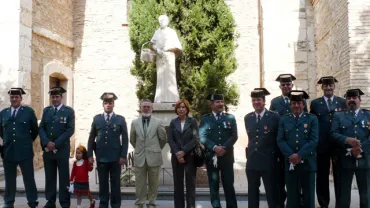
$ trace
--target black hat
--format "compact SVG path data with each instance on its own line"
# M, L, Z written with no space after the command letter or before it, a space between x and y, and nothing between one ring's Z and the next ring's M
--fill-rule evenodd
M364 93L359 89L350 89L348 90L347 90L345 95L343 96L346 97L352 97L364 95Z
M276 79L276 81L281 82L293 82L291 81L296 80L296 76L295 78L292 74L280 74Z
M209 94L207 97L207 99L212 101L219 100L224 100L224 95L222 94Z
M302 101L306 99L309 99L309 95L304 91L300 90L292 90L289 95L290 100L293 101Z
M118 98L114 93L110 92L104 92L100 98L100 99L104 101L111 102L118 99Z
M49 90L49 94L52 95L61 95L67 91L62 87L53 87Z
M21 88L11 88L8 92L9 95L18 95L23 96L21 95L26 94L24 90Z
M336 84L334 83L339 82L334 78L336 77L330 76L324 76L326 77L321 77L319 81L318 80L317 84L328 84L326 85L332 84Z
M270 95L270 94L267 89L263 88L254 88L254 89L251 93L251 97L263 97L269 95Z

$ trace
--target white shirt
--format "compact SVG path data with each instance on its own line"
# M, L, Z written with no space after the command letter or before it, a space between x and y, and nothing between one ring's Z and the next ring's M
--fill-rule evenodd
M216 113L212 111L213 114L216 120L217 120L217 113ZM221 112L220 115L220 117L224 114Z
M113 112L112 112L110 114L109 112L109 119L110 121L113 115ZM104 117L106 121L107 119L107 115L108 115L105 111L104 113Z
M261 120L266 110L265 108L260 114L259 114L256 112L255 113L257 119L256 119L258 123L258 115L260 115L261 118Z
M356 111L355 109L355 116L356 118L359 112L360 108L359 107Z
M285 103L289 102L288 103L289 105L290 101L290 98L287 96L282 95L283 98Z
M186 121L182 122L181 120L181 131L183 131L185 122Z
M54 111L56 107L58 112L60 109L63 105L64 104L62 104L61 104L57 107L53 106Z
M297 117L300 118L302 116L303 112ZM296 117L293 113L294 118L296 118Z
M14 110L16 110L15 117L19 111L19 110L21 106L21 105L16 109L12 107L11 108L11 117L13 114Z
M82 166L84 162L84 161L85 160L81 159L77 161L76 164L78 166Z

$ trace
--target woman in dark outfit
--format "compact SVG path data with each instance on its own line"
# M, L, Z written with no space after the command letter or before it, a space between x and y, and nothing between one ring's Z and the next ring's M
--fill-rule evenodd
M171 121L168 132L168 142L170 146L172 155L171 161L173 170L174 188L174 208L185 208L184 195L184 174L185 172L186 190L186 208L195 208L195 185L196 171L197 169L194 163L193 149L197 144L199 139L198 126L196 119L189 117L190 106L187 100L179 100L175 106L175 113L179 116Z

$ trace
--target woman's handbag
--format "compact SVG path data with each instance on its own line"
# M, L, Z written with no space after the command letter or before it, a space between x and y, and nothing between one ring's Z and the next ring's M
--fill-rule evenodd
M194 158L194 163L196 167L202 167L205 163L206 158L206 154L203 146L200 142L197 142L197 144L193 150Z

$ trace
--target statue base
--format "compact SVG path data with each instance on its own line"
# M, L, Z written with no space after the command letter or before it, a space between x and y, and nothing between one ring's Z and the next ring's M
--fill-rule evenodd
M152 115L162 120L167 132L168 132L168 128L170 123L172 119L177 117L177 115L174 111L175 105L175 103L153 103L153 110ZM162 167L165 168L172 168L171 161L171 157L170 148L168 144L168 142L163 149L162 152L163 163Z

